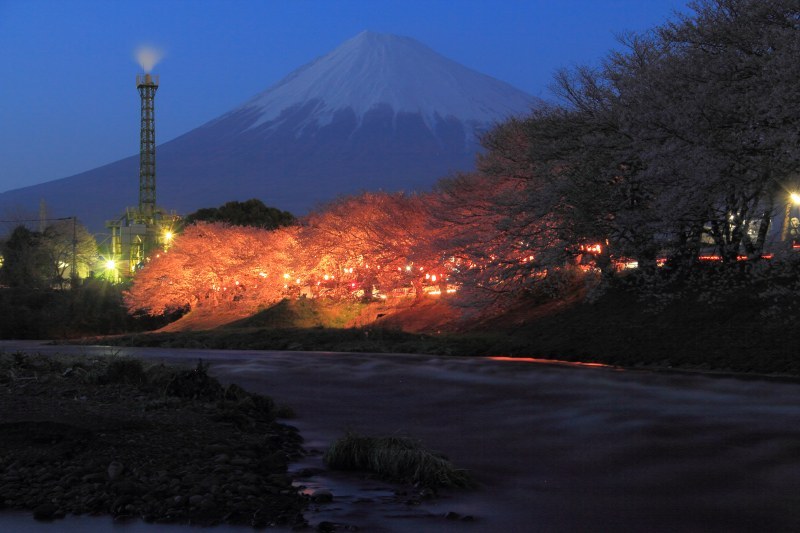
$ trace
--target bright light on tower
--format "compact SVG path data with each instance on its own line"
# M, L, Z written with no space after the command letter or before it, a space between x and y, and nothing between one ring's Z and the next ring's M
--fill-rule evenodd
M790 194L790 198L793 203L797 205L800 205L800 194L796 193L797 192L793 192L791 193Z
M174 235L173 235L172 231L168 230L164 233L164 238L166 242L170 242L172 239Z
M105 262L105 266L107 270L115 270L116 268L116 262L112 259L110 259Z

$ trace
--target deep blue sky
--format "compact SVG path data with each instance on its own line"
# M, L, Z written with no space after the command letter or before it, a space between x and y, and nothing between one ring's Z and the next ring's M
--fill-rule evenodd
M154 43L167 53L153 71L162 77L156 101L157 143L165 142L241 104L298 67L326 53L364 29L413 37L449 58L543 98L551 98L548 88L556 68L598 63L615 44L615 36L626 31L644 31L667 20L677 10L686 11L687 0L199 0L0 0L0 55L3 59L3 80L0 84L0 192L68 176L138 153L139 100L134 79L139 70L132 51L141 43Z

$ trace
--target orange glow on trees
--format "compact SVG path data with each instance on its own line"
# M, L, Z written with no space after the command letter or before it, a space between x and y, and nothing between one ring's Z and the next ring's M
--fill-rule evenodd
M497 295L546 278L536 258L543 256L542 239L532 237L539 228L530 223L523 234L503 226L504 217L498 210L498 196L513 194L517 183L508 180L499 184L478 176L463 176L431 194L369 193L341 198L305 218L301 224L271 230L197 221L174 239L169 252L155 257L138 273L124 299L129 309L156 315L184 308L233 306L245 310L273 304L286 297L385 298L389 295L444 297L454 293L466 284ZM486 185L493 187L495 196L485 195Z
M186 228L183 234L175 238L170 251L152 259L136 276L130 290L125 295L126 305L131 309L155 315L178 309L203 306L216 307L224 304L250 306L279 301L286 294L281 273L294 266L297 229L293 227L272 231L249 227L233 227L218 223L197 223Z
M329 292L339 296L354 288L353 283L363 291L363 296L369 297L373 294L386 294L399 287L412 285L417 299L423 296L424 270L437 266L443 268L440 256L431 247L436 229L432 226L427 207L427 197L397 193L364 193L357 196L342 198L330 204L324 209L310 215L301 233L312 276L322 279ZM332 272L340 273L338 283L330 282L325 276L333 277Z
M436 228L431 223L426 197L400 194L365 193L357 196L343 198L312 214L301 225L269 230L251 227L234 227L219 223L196 222L175 239L170 251L152 259L136 276L125 300L129 309L156 315L182 308L233 306L248 308L274 303L285 297L383 297L400 289L411 287L417 300L427 294L449 294L454 288L447 285L448 264L434 247Z

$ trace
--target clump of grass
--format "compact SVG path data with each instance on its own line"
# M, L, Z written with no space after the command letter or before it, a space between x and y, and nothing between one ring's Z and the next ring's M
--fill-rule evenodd
M372 472L389 481L418 485L429 487L467 488L474 484L466 470L455 468L445 456L425 449L419 441L410 438L393 436L383 437L362 436L355 433L349 433L333 443L322 458L330 469L345 470L359 470Z
M136 385L141 385L145 383L147 378L145 374L144 367L140 360L126 357L116 357L110 361L106 367L105 372L99 380L103 383L122 383Z

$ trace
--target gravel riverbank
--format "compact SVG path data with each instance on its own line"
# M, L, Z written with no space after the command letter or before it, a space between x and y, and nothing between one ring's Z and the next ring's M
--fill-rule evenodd
M269 397L249 393L234 384L224 387L207 375L203 365L182 369L125 358L45 357L3 353L0 358L0 508L31 511L38 520L54 520L69 514L108 514L118 518L139 518L150 522L210 525L225 523L259 527L271 525L303 526L307 498L298 493L287 474L287 464L302 455L301 437L295 428L275 422L276 407Z

